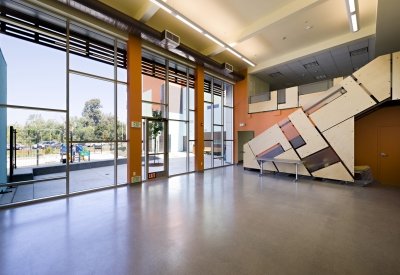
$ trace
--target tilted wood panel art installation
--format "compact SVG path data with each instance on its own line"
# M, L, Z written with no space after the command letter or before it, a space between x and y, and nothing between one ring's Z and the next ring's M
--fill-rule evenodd
M375 59L353 74L349 76L333 87L317 96L310 96L310 102L303 105L303 107L293 111L285 120L274 125L244 145L244 168L260 168L260 163L256 162L255 157L264 157L280 159L305 160L304 165L299 165L299 174L303 175L352 182L354 181L354 116L368 109L381 102L392 98L390 87L397 93L400 88L400 53L395 53L391 55L384 55ZM282 163L272 163L263 166L264 170L288 173L295 173L293 165ZM391 87L391 73L394 85ZM393 95L393 99L397 99L398 95ZM390 65L393 59L393 70Z

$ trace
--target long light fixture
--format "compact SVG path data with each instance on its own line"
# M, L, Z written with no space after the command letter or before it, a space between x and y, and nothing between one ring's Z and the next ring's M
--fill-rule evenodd
M233 54L252 66L255 66L256 64L243 56L232 48L231 46L223 42L205 30L177 11L171 7L160 0L150 0L150 1L158 6L184 23L199 32L206 36L209 39L216 43L220 46L226 49Z
M357 8L358 6L356 0L345 0L346 4L346 8L347 10L349 23L351 32L357 32L359 29L358 19Z

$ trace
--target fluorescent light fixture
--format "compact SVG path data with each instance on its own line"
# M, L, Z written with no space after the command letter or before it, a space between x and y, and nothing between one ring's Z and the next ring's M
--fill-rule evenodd
M231 47L233 47L237 45L237 43L235 42L233 42L228 45Z
M255 65L254 63L250 61L245 58L242 58L243 61L244 59L244 61L252 66L256 66Z
M177 18L183 22L197 31L201 33L203 33L203 31L192 23L187 20L179 15L176 15L176 19Z
M157 5L161 8L165 10L167 12L171 14L172 14L172 10L169 9L169 8L155 0L150 0L151 2Z
M350 11L350 13L354 13L356 9L355 6L355 0L348 0L349 7Z
M205 36L213 41L223 47L225 47L225 45L213 37L208 34L205 34Z
M235 55L240 58L241 58L243 57L231 49L229 48L226 49Z
M356 16L358 15L354 14L352 16L351 14L351 19L353 32L359 31L358 30L357 18Z

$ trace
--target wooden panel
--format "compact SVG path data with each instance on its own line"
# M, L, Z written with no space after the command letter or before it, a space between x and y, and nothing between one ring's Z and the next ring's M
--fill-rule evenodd
M260 169L260 167L258 163L255 159L255 157L251 149L250 148L248 143L246 143L245 145L244 143L243 149L244 153L243 154L243 167L246 168Z
M307 157L308 156L329 146L328 145L316 129L315 127L302 110L303 109L298 109L297 111L288 116L290 120L303 139L307 143L303 146L302 146L296 150L299 154L301 158Z
M379 101L381 101L390 97L390 79L391 75L390 62L390 54L389 54L378 57L360 69L353 73L353 74L362 85Z
M271 98L269 101L265 101L251 104L249 104L249 113L253 113L269 111L277 110L277 91L272 91L271 94Z
M341 162L334 164L316 171L311 174L315 177L330 179L340 180L350 182L354 182L354 180L345 168Z
M279 143L283 148L286 151L292 148L290 144L277 124L276 124L271 127L250 141L248 143L254 154L257 155L261 153L275 145Z
M349 119L322 133L323 135L334 150L339 156L339 157L354 176L354 117Z
M395 100L399 100L400 98L400 52L395 52L397 53L393 53L393 62L392 67L393 65L392 78L393 81L392 86L392 99Z
M286 103L282 104L278 104L278 109L281 109L294 108L298 107L298 87L294 87L286 89Z
M278 168L279 172L295 174L296 171L295 164L281 163L275 163L276 167ZM293 149L291 149L275 157L277 159L285 159L296 160L300 160L298 156ZM304 165L305 164L301 164L299 165L298 166L298 174L310 176L310 175Z
M326 91L321 93L320 96L313 99L303 105L303 110L308 113L312 113L342 95L343 94L339 91L342 90L342 85L339 84L332 87Z
M299 96L299 107L301 107L308 103L309 102L323 95L323 94L327 92L326 91L314 93L302 95Z
M266 162L264 163L263 164L263 170L266 171L270 171L277 172L277 170L273 163L271 162Z
M346 93L310 115L311 118L321 132L322 132L347 119L354 116L359 113L372 106L375 105L375 101L350 77L348 77L341 82L342 85L347 92Z

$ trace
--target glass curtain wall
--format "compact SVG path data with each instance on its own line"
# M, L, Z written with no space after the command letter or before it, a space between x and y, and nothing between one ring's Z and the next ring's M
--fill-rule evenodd
M204 87L204 169L233 164L233 85L205 74Z
M2 22L2 32L0 38L0 206L8 204L69 194L74 192L126 183L127 100L126 44L121 41L56 15L41 11L27 5L22 6L28 13L15 12L9 8L1 7L1 13L13 18L14 23ZM31 22L32 27L27 30L24 26ZM27 14L41 14L34 18Z
M168 170L168 175L175 175L184 173L194 171L194 158L193 154L194 136L194 70L176 62L156 55L147 51L143 51L142 68L142 100L143 130L146 129L146 119L154 119L161 118L168 122L168 131L161 131L159 135L143 132L143 138L142 161L143 165L142 174L143 179L147 179L147 173L146 166L147 164L149 173L158 171L161 164L169 163L166 168L164 164L162 167ZM168 161L164 160L162 155L158 155L158 151L154 152L158 148L164 148L165 144L168 151ZM148 149L150 154L155 152L156 155L149 155L149 158L155 158L146 162L145 157L146 144L148 144ZM154 140L145 141L151 138Z

